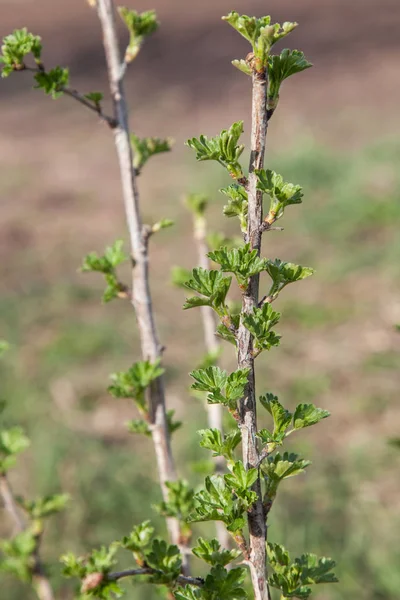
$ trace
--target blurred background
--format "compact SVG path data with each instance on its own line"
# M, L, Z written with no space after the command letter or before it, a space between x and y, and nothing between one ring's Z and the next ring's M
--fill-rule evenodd
M217 190L230 182L216 164L195 162L193 153L182 145L188 137L214 134L243 118L248 142L250 107L249 80L230 65L231 59L246 57L248 43L219 18L233 9L258 16L270 13L274 21L295 20L301 25L278 47L300 48L315 67L283 83L280 104L268 130L268 166L305 189L304 203L286 212L283 233L269 233L264 240L264 254L315 267L317 275L286 290L280 299L282 346L258 360L259 392L273 391L289 409L301 402L312 402L331 411L331 418L299 435L289 446L314 462L307 473L283 485L270 517L269 539L282 543L294 554L308 551L335 557L340 584L318 588L315 596L322 600L395 600L400 586L398 450L388 442L400 433L398 401L400 318L400 161L399 114L400 7L398 0L206 1L137 1L128 5L139 10L156 8L162 24L129 70L127 84L132 130L139 135L173 136L176 142L172 153L152 159L140 179L143 215L148 223L167 216L177 224L151 240L152 286L167 370L169 405L186 424L173 438L181 473L196 486L202 480L201 463L210 456L198 447L196 430L207 424L203 405L190 396L188 372L202 359L200 315L197 311L182 312L183 292L172 287L169 272L174 264L189 268L196 264L190 217L182 206L182 196L189 191L210 194L209 220L213 230L237 234L236 224L222 217L224 198ZM6 423L23 425L33 442L11 475L14 491L31 497L63 490L71 494L69 510L49 522L42 550L60 599L71 598L69 584L60 578L58 556L67 550L82 552L125 535L135 522L152 517L149 498L160 498L151 443L126 433L125 422L136 415L130 402L110 398L106 390L111 372L128 368L140 356L134 314L124 301L101 305L102 278L77 272L83 256L92 250L99 251L126 233L113 138L108 129L82 107L66 97L53 101L34 89L28 72L0 81L0 287L0 335L13 346L0 365L1 397L7 400ZM71 85L82 92L107 90L101 36L96 16L83 0L1 0L1 37L24 25L43 38L45 65L70 66ZM33 600L33 593L9 577L2 577L2 598ZM155 598L156 591L128 586L128 599ZM0 535L7 536L10 531L7 515L0 508ZM232 348L224 348L223 366L234 368Z

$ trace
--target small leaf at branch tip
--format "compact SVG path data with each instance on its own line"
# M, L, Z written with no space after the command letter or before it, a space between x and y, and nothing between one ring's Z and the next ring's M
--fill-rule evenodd
M242 59L238 60L233 60L232 63L233 66L247 75L251 76L252 72L246 61Z
M167 219L163 219L156 223L151 227L151 231L152 233L156 233L163 229L168 228L174 225L175 223L173 220L169 219L165 218Z

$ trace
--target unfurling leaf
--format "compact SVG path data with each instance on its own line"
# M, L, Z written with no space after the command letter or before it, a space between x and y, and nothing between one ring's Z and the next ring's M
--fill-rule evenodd
M151 157L161 153L167 152L171 150L174 141L170 138L164 139L153 137L140 138L134 134L131 134L130 139L133 151L134 158L133 159L133 165L139 174L141 172L144 166Z
M202 294L203 298L197 297L188 298L184 305L184 309L200 306L210 306L221 316L227 313L227 308L225 303L227 294L231 283L231 277L224 277L220 271L204 269L200 267L193 269L191 279L186 282L185 286L190 289Z
M260 308L254 308L252 313L242 315L242 321L244 325L254 337L254 348L258 353L264 350L269 350L271 347L279 345L280 337L272 329L279 321L281 315L273 310L270 304L266 303Z
M37 84L34 88L39 89L43 89L46 94L51 95L53 99L55 99L62 95L64 88L68 86L69 80L69 70L58 66L48 72L44 71L37 72L34 77Z
M314 269L294 264L295 263L284 262L279 259L275 259L275 261L267 260L266 270L272 279L273 283L268 295L272 299L274 299L284 287L291 283L304 279L314 274Z
M220 403L226 406L232 410L235 410L237 401L243 396L245 388L248 382L248 377L249 369L239 369L235 371L228 376L226 371L221 370L218 366L211 366L204 369L198 369L189 374L195 379L195 383L191 386L193 390L207 392L207 399L208 403Z
M118 7L118 11L128 30L130 37L128 46L125 53L125 61L128 63L132 62L136 57L146 37L155 31L159 25L156 14L154 10L150 10L139 13L137 11L123 7Z
M229 198L228 204L224 206L223 211L228 218L235 217L239 218L241 230L244 234L247 230L248 195L242 185L232 184L229 187L218 190Z
M283 597L288 598L297 598L301 600L307 600L312 591L309 586L314 584L329 583L333 583L338 581L336 577L331 571L335 566L335 562L332 559L323 557L319 558L313 554L305 554L291 562L289 554L284 547L278 544L267 543L267 552L268 560L274 572L268 579L269 585L280 590Z
M302 188L298 185L284 182L282 176L271 170L256 170L256 174L258 179L257 188L270 197L270 206L268 214L264 221L270 225L283 216L285 208L290 205L301 203L303 195Z
M198 138L189 139L186 143L189 147L196 151L196 157L197 161L214 160L218 162L227 169L231 176L236 179L240 179L244 177L243 171L239 161L239 159L244 149L244 145L238 145L239 139L243 131L243 120L232 124L229 130L224 130L218 135L212 138L202 135Z
M275 105L279 97L280 86L284 80L294 74L309 68L313 65L305 59L303 51L284 49L280 55L270 55L268 61L268 102L272 101Z
M201 437L200 446L213 452L213 457L220 456L224 456L229 461L234 461L234 456L233 452L241 440L241 434L240 430L236 430L228 434L224 435L222 433L219 429L206 429L204 430L199 430L198 433Z
M221 549L221 546L217 539L207 540L200 537L197 541L197 546L193 547L192 551L195 556L204 561L214 566L217 565L225 566L240 556L240 551L233 549L234 550Z
M229 249L227 247L223 247L218 250L207 253L209 258L221 266L221 271L234 273L237 279L238 283L243 291L247 288L249 278L265 270L267 263L267 259L263 259L258 256L257 250L250 250L250 243L242 247Z
M2 43L0 59L0 63L3 63L2 72L2 77L7 77L14 71L22 70L26 67L24 62L27 55L32 54L36 63L40 65L41 59L42 46L40 37L28 32L27 28L22 28L3 38Z
M160 365L160 359L152 363L149 361L140 361L135 363L131 368L124 372L115 373L111 375L113 383L108 389L109 393L116 398L132 398L136 403L139 409L142 413L146 413L145 391L151 383L163 374L165 370Z

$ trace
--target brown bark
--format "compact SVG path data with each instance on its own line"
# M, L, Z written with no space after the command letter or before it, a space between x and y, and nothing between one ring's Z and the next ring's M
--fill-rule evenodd
M248 184L248 221L246 239L252 249L256 249L260 255L262 233L260 229L263 217L262 210L262 193L256 189L257 179L254 171L263 167L264 161L267 127L266 101L267 81L266 69L260 72L254 71L252 77L252 114L251 151ZM243 462L247 469L258 467L259 457L256 434L257 430L257 422L255 376L253 352L253 340L251 335L241 322L238 333L238 368L250 368L247 386L244 397L240 402L239 408L242 437ZM249 559L251 575L256 600L263 600L269 597L269 592L266 577L266 525L262 501L261 482L259 477L253 487L258 497L248 515L250 555ZM248 288L243 294L242 307L242 314L251 313L258 304L259 284L259 275L250 278Z

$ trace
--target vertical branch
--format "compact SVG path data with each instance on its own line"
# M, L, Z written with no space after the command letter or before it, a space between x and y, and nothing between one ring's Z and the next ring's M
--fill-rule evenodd
M36 547L32 556L33 560L31 570L33 586L36 591L39 600L55 600L54 594L40 558L39 549L40 537L36 537ZM0 475L0 494L5 508L10 515L13 522L16 534L22 533L26 527L24 522L21 517L9 482L5 474Z
M113 129L120 170L122 189L134 265L132 273L132 300L138 324L143 358L153 362L161 358L162 350L155 325L149 281L148 237L144 231L140 215L139 196L133 165L128 118L127 105L125 97L121 64L115 21L113 0L97 0L97 10L101 25L108 72L110 90L113 102L116 125ZM150 423L158 468L160 483L164 500L168 498L166 482L176 480L176 472L171 447L166 415L164 381L162 376L151 384L148 395ZM167 518L167 524L171 540L174 544L179 544L180 538L179 522L174 518Z
M212 308L208 306L201 306L201 312L206 350L210 353L217 353L219 349L220 344L215 334L216 326L215 314ZM206 240L206 221L204 217L194 215L194 237L196 242L198 257L198 263L201 268L206 269L210 268L209 260L206 256L209 250ZM223 432L223 412L221 404L213 404L207 403L206 406L208 418L208 424L210 428L217 429ZM219 542L223 548L228 548L230 543L230 536L224 524L220 521L216 521L215 524L217 536ZM220 473L224 472L225 462L223 456L218 456L214 459L216 466L216 471Z
M262 193L256 189L257 179L254 170L263 168L267 128L266 97L267 87L267 75L265 67L262 71L253 70L252 79L252 113L251 150L248 185L248 221L246 239L252 249L256 249L260 253L261 244L262 204ZM243 461L247 469L257 467L259 459L256 437L257 426L255 377L253 351L253 341L249 331L241 323L238 332L238 368L250 368L247 387L239 408L242 436ZM257 494L258 498L249 513L248 517L250 544L250 557L252 581L256 600L263 600L269 596L266 574L266 526L262 500L260 476L255 483L253 489ZM250 278L248 287L242 298L242 314L250 313L258 303L259 274Z

